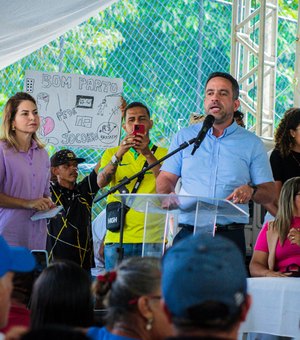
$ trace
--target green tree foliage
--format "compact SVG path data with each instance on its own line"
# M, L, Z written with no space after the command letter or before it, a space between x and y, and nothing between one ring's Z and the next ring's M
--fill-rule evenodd
M28 69L66 72L124 78L124 95L127 101L137 100L145 102L150 108L154 119L153 140L168 145L171 137L178 127L178 121L187 126L188 118L191 112L202 112L204 82L211 71L229 71L231 39L231 4L223 1L185 0L120 0L109 8L70 31L55 41L0 72L2 81L2 96L0 102L2 106L9 96L23 88L24 70ZM295 20L297 16L298 0L279 0L280 9L278 49L278 65L276 110L279 118L288 106L292 105L292 89L293 69L295 57L295 40L296 29ZM259 6L259 0L252 0L253 8ZM283 15L290 19L282 19Z

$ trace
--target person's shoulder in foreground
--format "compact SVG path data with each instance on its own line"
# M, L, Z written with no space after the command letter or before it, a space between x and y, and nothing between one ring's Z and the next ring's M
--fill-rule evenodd
M121 335L114 334L108 331L106 327L98 328L100 327L90 327L87 333L88 338L94 339L96 338L100 340L100 339L107 340L134 340L134 338L129 337Z
M252 300L247 293L247 274L242 255L233 242L220 236L197 235L186 238L167 251L162 261L162 290L166 313L175 330L175 338L182 339L194 338L205 339L237 339L240 323L245 320Z

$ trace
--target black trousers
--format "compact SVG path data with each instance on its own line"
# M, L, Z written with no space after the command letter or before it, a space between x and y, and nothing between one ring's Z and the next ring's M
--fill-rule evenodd
M216 234L226 238L230 240L236 244L240 250L245 259L246 255L246 244L244 230L244 225L242 224L237 224L233 223L222 227L223 226L217 226ZM188 236L193 234L193 229L195 228L191 225L181 224L179 224L179 227L183 227L182 228L175 238L174 237L173 245Z

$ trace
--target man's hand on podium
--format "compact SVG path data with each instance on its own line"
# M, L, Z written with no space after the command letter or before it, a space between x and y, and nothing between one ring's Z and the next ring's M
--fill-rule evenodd
M162 202L161 207L164 209L169 210L173 210L178 208L179 206L179 201L176 194L173 192L171 192L168 196L162 199Z

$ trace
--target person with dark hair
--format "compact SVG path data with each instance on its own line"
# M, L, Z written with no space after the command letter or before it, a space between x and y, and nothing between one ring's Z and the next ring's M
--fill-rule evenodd
M30 330L19 337L19 340L41 340L39 339L48 340L54 340L52 339L59 340L91 340L84 333L82 330L77 329L61 325L49 325L31 330Z
M6 327L0 330L1 332L6 333L13 327L18 326L22 326L28 328L30 324L30 316L29 303L31 296L32 289L35 276L33 271L28 273L15 273L13 280L13 289L11 297L11 306L9 311L8 320Z
M190 115L189 124L196 124L200 122L203 122L205 118L205 116L206 115L202 114L193 113ZM238 125L244 128L246 127L243 118L244 120L244 115L241 111L237 110L234 113L234 119Z
M2 120L2 134L0 142L0 233L10 245L26 247L30 249L45 249L47 232L46 223L46 219L36 221L32 221L31 217L36 211L47 210L53 206L50 196L49 184L50 176L50 164L48 155L42 143L38 138L36 133L40 126L40 117L37 110L35 99L29 94L22 92L18 92L8 100L4 109Z
M92 170L90 174L84 177L81 181L77 183L78 171L78 164L83 163L86 159L77 157L73 151L67 149L63 149L55 153L51 158L51 172L56 177L56 181L52 181L50 186L53 202L57 205L62 205L64 209L54 218L48 220L48 224L47 249L50 262L59 259L66 259L75 262L87 271L94 267L94 261L93 244L91 222L91 214L93 201L99 189L97 182L97 175L100 164L100 159Z
M206 89L207 89L209 82L213 79L217 78L221 78L226 80L231 83L232 91L231 90L233 100L239 100L239 85L237 81L231 74L223 72L212 72L208 77L206 81L205 88Z
M234 119L238 125L244 128L246 127L243 118L244 120L244 115L241 111L237 110L234 113Z
M296 276L300 277L300 188L300 177L294 177L285 182L281 190L278 203L278 210L274 221L267 222L262 229L259 234L254 248L254 252L249 266L251 276L258 277L278 277Z
M29 272L33 270L35 266L35 260L33 256L28 249L21 247L9 247L4 238L0 236L0 327L1 329L6 326L8 319L9 311L11 304L11 295L13 288L13 280L15 272ZM4 338L1 330L0 335L0 339Z
M31 328L36 329L45 325L56 324L77 327L88 327L92 325L93 321L93 300L90 287L90 278L89 274L74 262L65 260L54 262L44 269L35 282L33 289L31 303L30 307L31 311Z
M110 339L131 340L129 339L160 340L172 334L171 326L163 312L161 304L161 282L160 261L158 258L146 257L132 257L125 260L117 267L115 271L108 272L104 275L99 275L93 286L97 306L106 308L106 317L105 315L106 326L102 328L93 327L88 330L87 334L92 340Z
M198 150L192 156L193 144L164 161L156 183L156 189L158 194L166 194L174 192L177 181L181 177L182 185L179 194L190 195L229 200L248 213L250 200L261 204L271 202L274 194L274 184L270 166L263 142L254 134L239 126L234 120L234 113L239 107L240 103L238 99L239 93L238 83L230 74L217 72L210 75L206 84L204 105L206 115L214 118L213 126L209 129ZM228 238L235 242L244 255L246 251L244 228L245 224L250 222L246 214L242 217L217 217L216 226L216 233ZM174 137L169 150L171 152L176 149L183 143L196 137L203 126L201 122L180 130ZM194 217L187 213L181 213L179 217L179 226L181 230L176 236L175 242L193 233L194 225Z
M265 206L268 211L274 216L276 215L278 204L278 200L282 186L289 178L300 176L300 108L291 108L285 112L275 132L275 147L271 154L270 159L271 166L275 182L275 188L276 190L274 202Z
M124 122L122 126L126 133L126 135L118 147L107 149L104 153L101 160L101 167L98 176L98 185L102 188L108 185L113 187L126 177L128 178L141 171L146 165L150 165L167 154L167 149L160 147L153 144L150 139L149 133L153 125L150 115L149 109L143 104L139 102L133 102L126 107L124 113ZM144 213L129 209L125 217L123 240L124 258L131 256L140 256L142 253L142 245L144 229ZM107 222L107 230L105 241L104 253L105 257L105 266L106 270L112 270L116 265L119 257L120 237L120 225L116 225L113 230ZM160 165L157 165L150 170L146 172L144 176L139 177L120 189L120 193L155 193L155 180L159 172ZM109 195L107 202L108 203L106 211L107 221L118 219L116 216L112 217L108 210L116 205L117 200L113 195ZM119 209L115 208L112 212L113 213ZM155 242L152 246L155 247Z
M238 332L241 322L245 321L251 302L251 298L247 293L247 273L242 255L236 245L229 240L220 236L212 237L208 235L196 235L193 237L189 237L176 244L167 251L162 260L162 288L164 308L165 312L175 329L175 336L167 339L212 339L216 340L227 339L234 340L238 339Z

